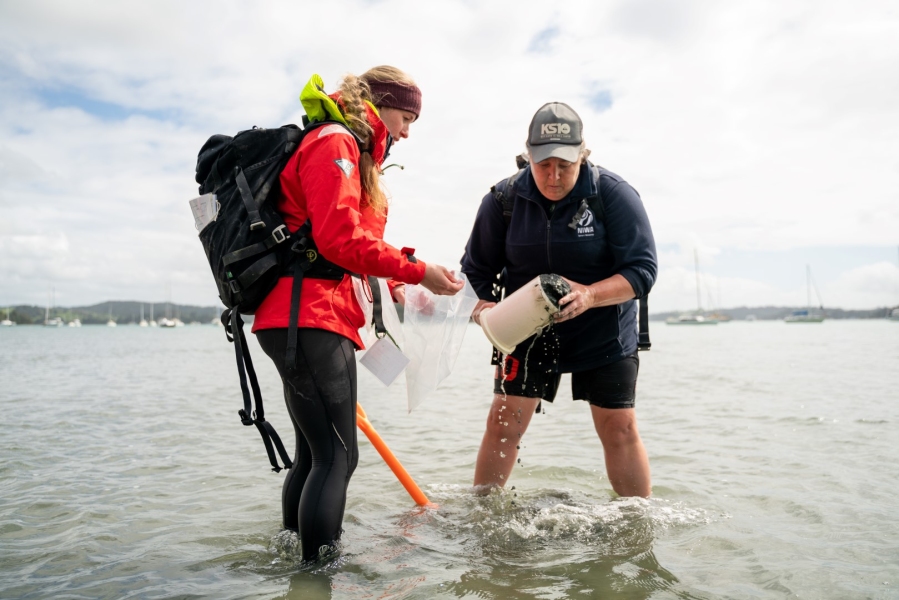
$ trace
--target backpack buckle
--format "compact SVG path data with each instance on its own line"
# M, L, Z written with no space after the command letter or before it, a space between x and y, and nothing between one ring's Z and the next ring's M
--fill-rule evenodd
M272 233L272 237L277 245L283 242L289 237L289 233L286 232L287 229L285 225L281 225L275 229Z
M240 292L240 287L237 281L235 280L230 280L228 283L232 293L237 294Z
M245 426L249 426L254 424L254 420L250 417L244 409L239 409L238 413L241 419L242 424Z

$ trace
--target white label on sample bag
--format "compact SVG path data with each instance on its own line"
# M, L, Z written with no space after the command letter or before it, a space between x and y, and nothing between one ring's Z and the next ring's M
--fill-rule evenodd
M198 231L202 231L207 225L216 219L220 208L220 203L218 202L215 194L208 193L188 201L195 219L195 225Z
M410 361L394 343L386 336L381 338L370 347L360 359L360 363L364 366L384 384L389 387L403 371Z

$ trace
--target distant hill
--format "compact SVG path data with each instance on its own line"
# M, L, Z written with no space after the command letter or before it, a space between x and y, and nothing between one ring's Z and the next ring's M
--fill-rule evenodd
M798 310L804 310L808 307L791 307L763 306L761 307L739 307L727 309L721 309L714 311L717 315L724 315L733 320L745 320L747 316L752 315L759 320L780 320ZM892 309L885 307L866 310L846 310L838 308L824 308L823 312L828 319L879 319L888 317ZM671 312L658 313L650 315L650 321L659 321L686 313L691 311Z
M55 307L50 310L50 318L62 318L66 323L78 318L84 324L106 324L110 318L120 325L137 324L140 320L142 302L137 301L110 301L89 306L75 307ZM156 321L162 317L179 318L186 323L196 322L207 323L220 315L223 307L215 306L202 307L198 306L161 303L157 304L143 303L144 318L149 320L151 316L151 305ZM9 319L19 324L43 324L46 312L46 307L24 305L12 307ZM5 310L0 310L0 318L6 318Z

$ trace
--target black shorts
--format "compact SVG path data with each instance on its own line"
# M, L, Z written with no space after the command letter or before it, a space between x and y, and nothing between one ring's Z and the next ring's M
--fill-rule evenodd
M639 363L638 354L635 352L630 356L611 364L584 371L572 373L572 395L574 400L586 400L592 405L602 408L633 408L635 404L635 394ZM531 365L526 369L526 365L512 356L505 356L503 363L505 377L497 365L494 383L494 393L536 398L552 402L557 393L562 373L548 372L536 365Z

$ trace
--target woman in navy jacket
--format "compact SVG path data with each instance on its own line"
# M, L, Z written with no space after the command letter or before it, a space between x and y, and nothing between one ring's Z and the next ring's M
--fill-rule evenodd
M540 274L558 273L571 284L571 292L562 299L552 328L518 345L513 353L503 357L495 375L493 400L476 465L474 484L481 492L506 484L516 461L521 439L542 400L553 401L562 373L572 373L572 398L589 402L595 428L602 444L609 481L618 495L649 497L651 490L649 460L638 432L634 404L639 361L637 355L637 308L634 299L647 295L657 275L656 248L647 216L638 193L620 177L588 162L580 117L565 103L547 103L532 118L527 144L529 164L514 177L502 181L482 200L461 266L480 298L473 315L478 324L481 310L494 305L493 286L499 273L506 268L505 288L507 296ZM513 198L511 218L503 215L502 195Z

